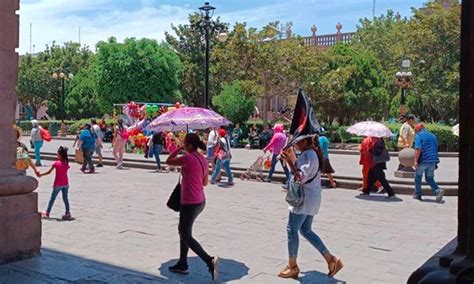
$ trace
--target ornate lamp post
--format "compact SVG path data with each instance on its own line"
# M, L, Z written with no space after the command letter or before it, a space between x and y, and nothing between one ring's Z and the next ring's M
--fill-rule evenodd
M397 72L396 75L396 79L395 83L401 90L400 106L399 117L401 117L406 114L406 98L408 90L412 87L412 73L408 70L410 66L410 60L403 60L402 63L402 71Z
M64 121L65 115L64 110L65 90L65 81L68 80L73 79L73 74L71 73L67 73L67 74L62 71L58 72L54 72L51 77L56 80L61 80L61 88L60 107L61 125L60 136L65 138L66 134L66 127Z
M205 84L204 103L204 107L208 109L209 103L209 57L210 47L209 43L210 39L210 34L212 33L211 28L210 21L216 8L210 5L209 2L205 2L204 6L200 7L202 17L204 21L205 41L206 48L205 49ZM227 35L225 32L221 32L217 37L219 41L223 42L227 40Z

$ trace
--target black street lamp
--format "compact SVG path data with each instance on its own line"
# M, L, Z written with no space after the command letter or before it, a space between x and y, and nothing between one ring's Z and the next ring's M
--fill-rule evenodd
M60 107L61 125L60 136L65 137L66 135L66 128L64 123L65 115L64 109L65 93L65 80L72 79L74 74L70 73L66 74L62 71L58 72L54 72L51 77L56 80L61 80L61 92L60 103Z
M210 21L214 13L215 7L211 6L209 2L205 2L204 6L200 7L199 8L203 17L204 22L205 38L205 46L206 44L205 53L205 82L204 103L204 107L207 108L209 107L209 62L210 54L209 56L210 48L210 40L211 28ZM217 37L218 41L224 42L227 38L227 33L221 32Z
M404 116L406 113L406 98L408 91L412 86L412 73L408 70L410 67L410 60L403 60L402 63L402 71L397 72L396 75L396 84L401 90L400 105L400 109L399 113L400 117Z

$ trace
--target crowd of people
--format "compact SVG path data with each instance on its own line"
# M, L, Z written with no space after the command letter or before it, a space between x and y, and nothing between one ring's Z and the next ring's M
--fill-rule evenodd
M196 131L181 135L176 135L170 132L151 132L147 141L146 157L155 158L158 172L165 171L160 156L165 150L170 153L165 163L169 170L180 169L180 203L178 228L180 240L180 256L178 262L168 269L172 272L184 274L189 273L187 258L189 249L193 250L208 266L212 279L216 279L218 272L219 258L208 254L193 236L192 231L195 220L203 212L206 202L204 187L222 181L221 171L224 170L227 178L225 185L230 186L234 185L234 178L231 168L232 150L239 142L242 132L238 124L232 131L222 128L210 128L205 133ZM289 202L289 214L287 228L288 263L277 276L284 278L297 278L300 272L297 262L300 233L321 254L327 263L329 276L333 276L344 267L341 259L331 253L322 240L311 228L314 216L318 214L321 203L321 177L326 174L330 187L336 187L337 183L331 175L335 172L330 162L329 153L329 140L324 134L303 136L296 139L291 147L287 147L289 139L283 124L277 124L271 129L267 126L260 135L253 126L249 134L249 143L252 144L252 137L259 137L258 143L263 152L256 161L263 163L263 157L269 153L270 166L268 176L262 181L271 182L277 165L281 166L285 175L283 190L290 192L296 187L302 188L304 192L302 204L297 206ZM421 182L424 175L439 203L443 199L444 192L434 180L434 173L439 162L437 138L421 124L417 124L414 116L408 115L400 130L400 136L398 145L400 149L415 148L415 186L414 199L422 200ZM46 172L40 172L41 162L41 148L43 144L42 130L37 121L32 121L31 145L35 150L35 164L31 161L22 163L17 159L17 168L25 171L30 166L38 178L55 172L53 187L46 211L41 214L45 218L49 218L56 198L61 193L65 208L64 220L72 220L68 194L69 190L68 172L70 168L67 148L61 146L57 151L57 159ZM360 163L362 167L363 183L361 189L363 195L369 195L371 191L386 192L391 199L396 194L385 177L386 163L391 159L383 138L373 137L364 137L360 147ZM106 137L106 125L93 119L82 127L74 143L81 150L83 159L81 169L82 173L94 173L96 167L103 167L103 156L102 151ZM117 169L123 169L125 148L130 134L122 119L118 119L111 131L111 140ZM20 142L21 130L17 128L17 158L29 152L27 146ZM97 166L93 162L94 152L98 158Z

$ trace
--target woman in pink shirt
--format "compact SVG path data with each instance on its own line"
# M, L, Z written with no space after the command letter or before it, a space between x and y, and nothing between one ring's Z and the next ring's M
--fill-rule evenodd
M206 146L195 133L188 133L184 140L184 145L176 149L171 153L166 162L171 167L181 167L181 181L180 202L181 204L178 229L180 237L180 257L178 263L168 268L172 273L189 274L187 259L187 255L190 248L207 264L213 280L217 279L218 267L218 256L211 257L192 236L192 229L194 222L200 213L204 210L205 204L205 200L204 187L208 184L209 172L207 159L197 151L200 149L206 151ZM185 155L178 157L178 153L184 149Z
M276 124L274 127L274 131L275 133L272 138L268 145L263 149L264 153L268 151L272 152L272 161L271 166L268 177L265 181L270 182L272 181L272 177L274 173L276 165L279 159L279 155L280 155L283 148L286 144L287 140L287 136L284 132L284 124ZM288 169L282 162L282 167L284 171L286 178L288 181L290 174Z
M68 196L69 185L68 178L68 171L70 167L67 153L68 149L61 146L57 152L57 161L54 162L51 167L47 172L37 175L40 177L51 174L54 169L55 171L55 179L53 185L53 190L49 201L48 206L46 211L42 213L42 218L49 218L52 207L59 192L62 192L63 201L65 205L65 213L62 217L63 220L71 220L72 218L70 211Z

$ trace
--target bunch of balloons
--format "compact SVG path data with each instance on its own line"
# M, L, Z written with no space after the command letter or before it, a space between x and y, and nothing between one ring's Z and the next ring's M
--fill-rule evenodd
M132 118L140 118L140 109L139 105L132 101L131 102L127 104L127 110L126 114L127 114Z
M146 105L146 117L149 118L153 118L159 115L159 107L156 105Z

